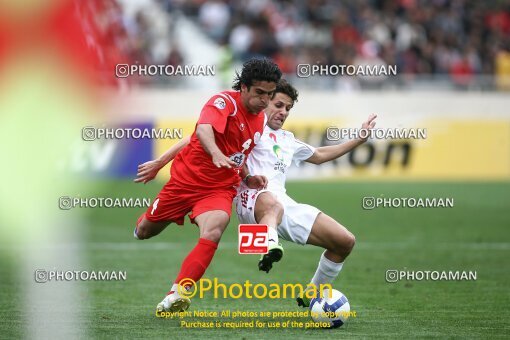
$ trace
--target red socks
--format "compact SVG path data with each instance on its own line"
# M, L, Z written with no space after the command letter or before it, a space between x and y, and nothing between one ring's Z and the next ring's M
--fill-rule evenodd
M183 261L180 271L175 282L178 284L181 280L185 278L189 278L196 282L201 279L209 265L213 257L218 246L217 243L203 238L199 238L198 244L194 248ZM188 288L191 286L190 282L186 282L185 287Z

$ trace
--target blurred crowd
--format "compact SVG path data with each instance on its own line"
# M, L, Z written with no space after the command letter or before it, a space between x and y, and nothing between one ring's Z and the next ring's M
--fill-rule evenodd
M215 0L210 1L195 1L183 3L185 13L196 18L208 35L220 44L227 42L236 58L243 60L258 55L270 56L276 60L286 74L295 74L296 64L380 64L397 65L399 75L447 75L459 87L468 86L474 75L488 75L503 72L509 57L510 45L510 1L448 0L311 0L293 1L251 0L237 1Z
M85 1L106 8L102 15L90 19L96 22L101 34L116 42L112 48L143 63L160 63L177 64L184 61L179 45L172 38L172 18L178 13L187 17L199 25L204 33L219 46L227 50L234 65L254 56L265 56L273 58L289 78L295 76L297 64L350 65L397 65L398 73L406 79L429 77L447 79L457 88L468 88L480 76L494 75L493 87L510 88L510 1L448 0L223 0L160 0L146 1L147 6L127 19L118 3L125 0Z
M154 64L179 65L185 63L173 36L174 30L172 20L157 1L143 1L143 5L136 7L130 11L130 7L125 5L122 0L89 0L85 1L75 0L76 13L80 21L87 46L93 51L96 57L96 66L98 75L102 83L115 83L115 78L112 77L116 64L121 63L147 65ZM159 79L152 77L136 78L136 83L145 82L150 83ZM123 80L120 84L125 84L128 80Z

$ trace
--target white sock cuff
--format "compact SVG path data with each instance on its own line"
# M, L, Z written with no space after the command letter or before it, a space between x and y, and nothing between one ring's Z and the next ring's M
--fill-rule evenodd
M324 273L325 274L332 277L336 277L341 270L343 266L343 262L339 263L336 263L330 260L325 257L325 252L322 253L320 260L319 265L321 269Z
M278 243L279 239L278 238L278 233L276 229L271 227L268 227L268 238L269 240L273 239L275 243Z

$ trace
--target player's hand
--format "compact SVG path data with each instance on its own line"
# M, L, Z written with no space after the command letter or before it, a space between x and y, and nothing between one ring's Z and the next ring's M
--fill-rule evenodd
M236 166L236 163L235 163L222 153L212 154L212 160L215 166L219 168L224 167L229 168L229 169Z
M266 176L258 175L254 175L256 176L250 176L246 181L246 185L251 189L257 189L259 190L267 188L268 180Z
M152 160L139 165L138 167L137 174L137 178L133 181L137 183L143 182L144 184L150 181L155 178L160 169L165 165L163 164L162 164L160 160Z
M362 129L366 130L370 130L374 128L376 124L375 120L377 117L377 115L375 114L370 114L367 120L368 121L363 122L362 125ZM359 138L364 142L366 142L368 138L369 134L367 133L365 138Z

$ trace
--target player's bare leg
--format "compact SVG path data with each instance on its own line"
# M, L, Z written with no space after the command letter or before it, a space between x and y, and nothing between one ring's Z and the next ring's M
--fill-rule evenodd
M172 221L150 222L152 221L147 220L144 213L138 220L135 228L134 233L135 238L142 240L150 238L157 235L167 227ZM160 313L164 311L173 312L182 311L188 309L190 304L190 300L186 297L181 297L178 292L171 291L165 298L162 302L158 304L157 308L156 313Z
M326 284L330 283L337 277L343 266L344 261L353 249L355 242L355 236L343 226L329 216L323 213L319 213L313 225L307 244L315 245L326 249L321 256L317 269L311 281L317 288L321 284ZM299 306L307 307L310 301L305 296L301 296L297 300Z
M338 222L329 216L321 212L318 215L312 227L311 232L307 241L307 244L315 245L326 249L325 253L325 257L331 261L338 263L342 263L352 250L355 244L355 239L354 235Z
M200 230L200 237L217 243L219 242L223 233L227 227L229 222L229 215L225 211L221 210L213 210L201 214L195 218L195 220Z
M166 311L175 312L187 310L189 308L191 301L183 292L191 289L193 282L197 282L203 275L212 260L222 235L228 224L229 220L229 216L225 211L219 210L214 210L203 213L196 217L195 221L199 227L200 233L200 237L197 244L184 260L176 280L169 293L157 307L157 312Z
M258 264L259 270L267 272L272 268L272 263L280 261L283 256L283 247L278 242L277 226L281 224L284 211L283 207L273 194L269 192L264 192L259 194L256 200L254 213L257 223L269 225L269 235L268 253L261 256L261 258Z
M134 231L134 237L140 240L148 239L161 233L171 222L171 221L152 222L146 219L145 214L143 214L139 219L137 223L136 227Z

